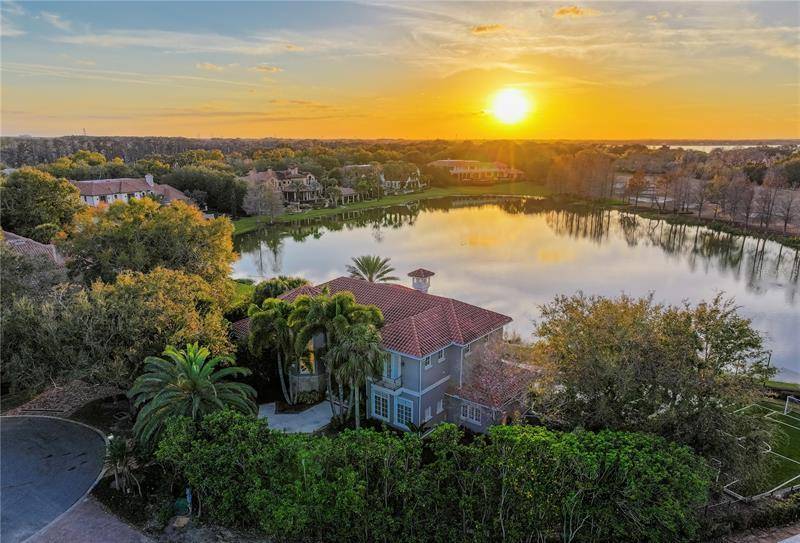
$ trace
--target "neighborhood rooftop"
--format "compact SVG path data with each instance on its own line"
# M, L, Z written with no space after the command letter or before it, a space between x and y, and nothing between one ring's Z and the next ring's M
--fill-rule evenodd
M49 259L57 265L63 265L63 259L53 244L44 244L28 238L6 231L0 231L1 234L9 248L16 253L28 256L42 256Z

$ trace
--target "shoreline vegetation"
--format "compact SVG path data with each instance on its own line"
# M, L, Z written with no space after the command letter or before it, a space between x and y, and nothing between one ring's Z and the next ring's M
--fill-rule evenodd
M332 208L313 209L296 213L284 214L269 222L260 216L245 217L233 221L235 235L244 234L265 227L290 223L300 220L310 220L326 218L352 211L361 211L381 208L446 197L474 197L479 196L502 197L525 197L563 199L565 204L580 205L610 209L636 214L644 218L664 220L671 224L698 225L714 230L736 235L756 237L771 240L793 249L800 249L800 237L772 230L768 231L755 227L744 228L725 219L699 218L693 213L677 213L670 211L664 211L640 205L635 206L620 199L593 200L554 194L549 187L529 181L512 183L503 183L487 186L471 186L431 187L423 191L400 195L393 195Z

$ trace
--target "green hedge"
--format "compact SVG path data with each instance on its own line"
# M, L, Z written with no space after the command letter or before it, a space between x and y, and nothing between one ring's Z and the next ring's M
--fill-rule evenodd
M651 435L620 432L587 432L559 433L532 426L497 426L487 436L468 442L460 429L450 424L439 425L424 443L417 435L366 430L346 431L333 437L290 434L270 431L265 423L235 413L223 412L208 416L197 428L187 419L173 421L158 448L157 459L172 467L195 490L204 517L228 526L255 527L277 540L346 541L560 541L669 542L692 540L697 530L697 508L706 501L710 474L704 462L687 449Z

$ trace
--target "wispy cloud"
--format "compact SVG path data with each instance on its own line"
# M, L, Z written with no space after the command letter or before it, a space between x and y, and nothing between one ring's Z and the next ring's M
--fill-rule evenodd
M493 34L496 33L504 32L508 29L505 25L501 24L481 24L479 25L472 26L470 30L472 34L477 35Z
M4 18L0 19L0 37L8 38L9 37L16 37L21 36L26 34L26 32L17 27L12 23Z
M592 16L596 16L600 14L600 11L590 8L584 8L574 5L570 6L566 6L556 9L553 16L557 18L572 18Z
M274 55L283 52L303 51L303 47L298 46L284 39L254 36L243 38L214 34L192 33L157 30L140 31L123 30L104 33L89 33L77 35L53 37L56 42L107 48L145 47L180 53L227 53L258 56Z
M224 70L224 67L213 63L207 62L202 62L195 65L197 69L209 71L215 71L219 72Z
M193 83L200 83L206 85L220 85L244 87L258 87L258 85L249 82L226 79L183 75L162 75L137 72L83 68L26 63L4 62L0 67L1 71L31 76L54 77L66 79L87 80L95 80L120 83L194 88Z
M282 68L266 64L260 64L250 68L251 71L255 71L265 73L276 73L284 71Z
M48 23L59 30L68 31L72 31L72 23L59 15L51 12L41 12L40 15L41 19Z

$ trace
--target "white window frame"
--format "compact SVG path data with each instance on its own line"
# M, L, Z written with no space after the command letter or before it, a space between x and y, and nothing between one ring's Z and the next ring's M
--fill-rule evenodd
M425 409L424 414L424 419L422 419L426 422L432 419L433 418L431 406L427 406Z
M372 392L372 414L374 418L388 422L390 421L389 417L390 411L390 404L389 395L384 393L376 392ZM377 398L380 398L386 401L386 413L385 417L377 412Z
M444 410L444 400L445 399L441 398L437 401L436 408L436 415L441 414Z
M480 407L474 404L467 402L463 402L461 406L460 418L475 424L481 424L481 411Z
M408 426L402 422L400 415L400 410L401 406L407 408L408 408L409 418L409 422L413 423L413 402L407 399L398 397L395 401L395 423L399 426L403 428L408 428Z
M430 369L433 365L432 356L428 356L424 358L423 363L424 369Z
M438 356L437 360L440 365L442 363L446 360L445 351L443 348L438 354Z

